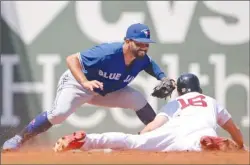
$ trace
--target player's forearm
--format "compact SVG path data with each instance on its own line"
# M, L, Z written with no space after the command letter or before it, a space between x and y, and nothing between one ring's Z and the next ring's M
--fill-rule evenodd
M153 129L153 123L152 122L150 123L144 127L144 128L141 132L140 130L140 134L141 134L152 131Z
M233 122L232 118L231 118L228 120L223 124L219 124L220 126L230 134L232 139L237 143L239 147L243 147L244 142L243 141L243 137L241 132L237 125Z
M150 132L160 127L165 124L168 120L169 119L165 116L161 115L157 115L153 121L146 125L142 131L139 133L142 134L148 132Z
M152 60L151 61L151 62L147 68L145 70L146 72L154 77L159 80L161 80L166 77L165 73L161 70L159 66Z
M79 61L78 54L74 54L69 56L68 56L66 60L67 66L71 72L72 74L79 83L82 84L84 82L88 81L86 77L82 71L82 67Z
M233 140L237 143L240 148L243 148L244 145L243 138L242 134L239 128L237 128L233 129L233 130L229 132Z

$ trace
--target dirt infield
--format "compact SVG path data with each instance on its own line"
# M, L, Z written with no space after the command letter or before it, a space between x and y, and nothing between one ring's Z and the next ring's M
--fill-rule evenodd
M1 153L1 164L249 164L249 152L240 152L236 153L230 152L227 153L223 152L204 152L200 153L188 152L182 152L176 153L172 152L168 153L150 152L128 151L121 151L117 152L105 153L101 151L95 152L73 152L59 153L55 153L51 150L46 150L34 151L27 151L12 153Z

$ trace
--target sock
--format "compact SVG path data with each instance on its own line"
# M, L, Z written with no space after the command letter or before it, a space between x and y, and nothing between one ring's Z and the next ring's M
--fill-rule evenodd
M156 114L148 102L143 108L137 111L136 112L137 115L140 120L146 125L152 121L153 121L156 115Z
M47 112L43 112L37 116L36 117L36 118L31 121L21 132L19 135L23 138L22 141L24 142L33 137L36 136L36 135L46 131L51 127L52 127L52 125L49 121L47 117Z

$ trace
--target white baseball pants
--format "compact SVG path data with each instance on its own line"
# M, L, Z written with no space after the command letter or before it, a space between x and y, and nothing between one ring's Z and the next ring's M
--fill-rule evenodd
M217 136L215 131L212 129L206 128L190 133L187 132L183 134L180 129L172 125L171 127L168 123L153 131L143 134L139 135L135 135L116 132L105 133L101 134L87 134L86 139L85 137L85 142L81 149L85 151L89 150L98 149L103 149L124 150L131 150L154 151L162 152L171 151L201 151L200 138L205 135L212 136Z

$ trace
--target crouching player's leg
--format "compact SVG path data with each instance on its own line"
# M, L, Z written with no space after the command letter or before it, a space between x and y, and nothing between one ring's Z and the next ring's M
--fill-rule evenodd
M87 102L87 100L91 98L92 96L85 93L84 92L77 89L69 88L65 88L57 94L57 98L56 99L55 104L53 107L50 111L43 112L35 117L22 131L4 143L2 149L4 151L12 151L20 149L20 148L23 144L25 142L39 134L44 132L51 128L54 125L59 124L66 120L69 115L75 112L75 111L82 103Z
M66 88L65 85L70 85L70 81L66 81L67 75L68 74L64 74L60 79L57 94L53 106L49 111L43 112L35 117L27 126L23 128L23 130L13 137L8 140L3 144L2 151L15 151L19 149L23 144L25 142L39 134L44 132L51 128L54 125L62 123L70 114L74 113L79 106L89 101L93 96L93 94L86 92L88 91L78 89L78 88L67 86Z
M126 86L126 87L117 91L107 94L105 97L97 95L92 99L88 102L89 104L106 107L116 108L116 107L120 108L133 110L141 121L142 123L146 125L152 121L153 121L156 115L155 111L153 109L142 94L138 91L128 86Z

